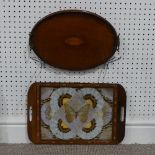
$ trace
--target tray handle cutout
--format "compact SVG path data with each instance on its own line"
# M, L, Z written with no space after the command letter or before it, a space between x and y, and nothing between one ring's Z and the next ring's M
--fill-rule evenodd
M125 114L124 116L125 110L123 106L121 107L120 120L122 122L124 122L125 118Z
M28 121L31 122L32 122L32 106L29 106L28 113Z

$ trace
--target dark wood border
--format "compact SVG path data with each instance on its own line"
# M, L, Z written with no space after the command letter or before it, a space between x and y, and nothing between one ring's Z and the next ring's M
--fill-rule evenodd
M125 127L126 107L126 94L124 89L121 85L117 84L107 84L79 83L35 83L31 85L31 86L28 93L28 111L27 122L28 134L29 138L33 143L38 144L116 144L120 143L123 139L125 134ZM102 140L75 140L42 140L41 137L41 128L40 107L40 101L41 103L40 96L40 91L41 87L53 87L57 88L62 87L66 87L85 88L89 87L96 88L113 88L114 93L113 94L114 99L113 108L112 128L112 140L106 140L108 141ZM122 122L120 121L120 117L121 107L124 107L124 121ZM30 123L29 118L29 111L30 105L32 108L32 120Z

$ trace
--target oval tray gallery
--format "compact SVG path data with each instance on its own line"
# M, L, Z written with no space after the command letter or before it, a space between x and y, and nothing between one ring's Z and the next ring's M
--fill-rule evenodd
M79 83L34 83L30 88L28 94L28 134L30 139L33 143L42 144L116 144L121 142L124 137L125 131L126 100L126 94L123 87L118 84L101 84Z
M89 69L97 66L106 62L115 52L119 43L119 39L113 26L106 20L100 16L91 12L74 10L67 10L63 11L59 11L51 14L45 17L38 22L33 28L30 34L29 44L38 57L46 63L55 67L70 70L80 70Z

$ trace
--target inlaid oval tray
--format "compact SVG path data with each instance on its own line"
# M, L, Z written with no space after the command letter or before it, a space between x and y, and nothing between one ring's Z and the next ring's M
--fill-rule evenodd
M29 44L38 57L46 63L55 67L71 70L80 70L89 69L97 66L106 62L115 52L119 43L119 39L113 26L106 20L100 16L91 12L75 10L67 10L63 11L59 11L51 14L45 17L38 22L33 28L30 34Z

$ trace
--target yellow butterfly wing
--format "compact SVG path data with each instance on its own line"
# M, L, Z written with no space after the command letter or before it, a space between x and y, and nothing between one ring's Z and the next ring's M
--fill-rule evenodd
M68 122L69 123L73 122L75 119L75 113L73 109L71 108L69 104L64 104L64 107L66 119Z
M88 120L88 115L91 108L91 105L89 104L87 104L83 106L78 112L78 116L81 122L84 123Z

